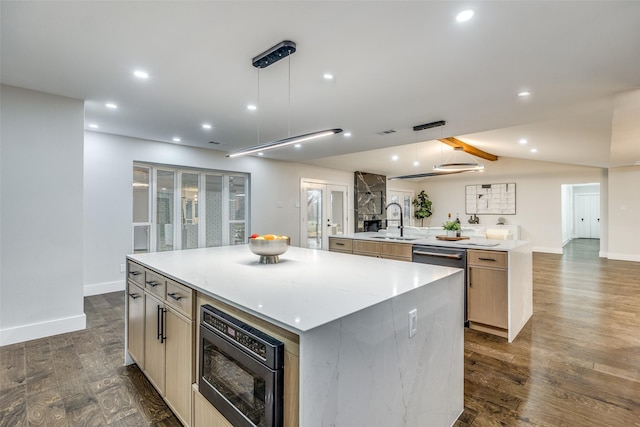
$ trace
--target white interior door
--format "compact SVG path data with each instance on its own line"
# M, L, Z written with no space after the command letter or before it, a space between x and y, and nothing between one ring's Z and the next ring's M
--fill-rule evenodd
M575 238L600 238L600 198L599 194L575 194Z
M337 185L308 181L302 181L301 200L301 238L300 247L328 250L328 236L345 234L347 225L347 186Z

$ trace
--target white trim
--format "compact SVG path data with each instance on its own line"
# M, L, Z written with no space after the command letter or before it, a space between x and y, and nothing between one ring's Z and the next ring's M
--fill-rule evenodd
M84 313L76 316L52 320L38 323L23 325L17 327L0 330L0 346L12 344L46 337L59 334L82 330L86 328L86 317Z
M563 255L563 250L562 248L548 247L533 247L532 250L534 252L550 253Z
M631 261L640 262L640 255L627 254L607 253L607 258L610 259L614 260Z
M125 280L109 282L93 284L84 285L83 289L83 293L84 297L103 294L119 291L123 291L125 288Z

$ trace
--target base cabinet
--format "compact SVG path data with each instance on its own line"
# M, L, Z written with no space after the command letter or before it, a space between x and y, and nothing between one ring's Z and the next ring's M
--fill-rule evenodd
M129 276L137 278L136 282L128 281L127 329L128 333L127 349L130 355L157 390L182 424L188 427L192 426L192 396L191 387L195 379L195 363L193 291L154 272L129 261L129 268L137 274ZM144 290L136 284L141 282L146 284ZM147 279L142 282L141 277Z
M140 368L144 370L145 328L145 305L144 293L142 288L129 281L127 287L128 309L127 313L128 335L127 347L130 355Z
M194 406L192 427L233 427L211 404L205 397L198 392L198 387L194 383L193 398Z
M508 254L495 251L468 250L467 292L468 304L468 318L471 328L493 333L507 338L509 323L509 298L508 283L509 279L507 266Z
M353 254L367 256L412 262L412 244L394 243L378 242L366 240L353 240Z

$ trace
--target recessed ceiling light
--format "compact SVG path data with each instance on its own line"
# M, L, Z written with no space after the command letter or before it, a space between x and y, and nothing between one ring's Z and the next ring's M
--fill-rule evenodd
M418 161L414 161L413 164L415 166L419 166L419 162Z
M457 14L456 19L457 22L465 22L469 20L473 17L474 13L474 11L470 9L469 10L465 10Z
M247 104L247 109L250 110L257 110L257 106L252 104L248 105Z
M519 144L523 144L521 145L527 144L528 140L527 142L527 139L523 139L525 138L519 140Z
M99 127L97 124L92 124L94 123L88 125L90 126L88 127L96 129Z
M181 142L181 138L177 137L174 137L172 140L175 142Z
M324 79L328 80L332 80L334 77L333 75L329 73L326 73L323 75Z
M263 152L259 152L258 155L258 156L262 156L265 154Z
M351 135L351 133L349 132L347 132L343 134L345 137L350 137Z
M393 155L391 159L394 161L396 161L400 158L396 155Z
M116 109L118 108L117 104L113 103L107 103L104 105L108 108L112 109Z
M519 98L520 97L526 97L531 95L531 92L527 91L522 91L517 94Z
M294 147L296 148L300 148L301 146L301 144L295 144Z
M212 127L212 125L207 123L203 123L205 124L202 124L202 128L205 129L211 129Z
M535 153L537 153L538 150L534 148L530 150L530 152Z
M147 72L141 70L138 70L134 71L134 76L141 79L147 79L149 76Z

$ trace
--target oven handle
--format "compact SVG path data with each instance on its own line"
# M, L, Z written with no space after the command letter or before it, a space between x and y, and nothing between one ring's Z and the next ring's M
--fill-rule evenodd
M454 259L459 260L463 257L459 254L448 254L432 252L428 252L416 250L414 250L413 253L415 255L421 255L437 257L442 258Z

